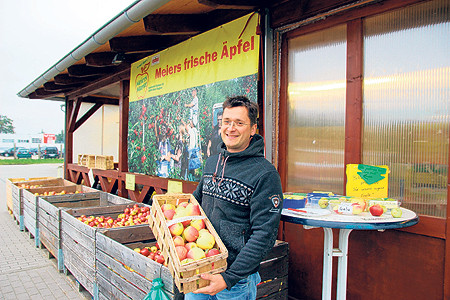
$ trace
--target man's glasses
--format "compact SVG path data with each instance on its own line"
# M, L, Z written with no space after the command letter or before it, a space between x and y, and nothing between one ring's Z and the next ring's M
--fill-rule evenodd
M240 128L244 126L249 125L248 123L245 123L241 121L234 121L226 120L222 120L222 126L229 127L229 126L233 127Z

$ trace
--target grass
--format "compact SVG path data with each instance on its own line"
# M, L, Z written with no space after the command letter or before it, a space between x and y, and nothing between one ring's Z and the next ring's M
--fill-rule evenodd
M60 164L64 163L64 159L33 159L29 158L31 159L0 159L0 165L21 165L40 164Z

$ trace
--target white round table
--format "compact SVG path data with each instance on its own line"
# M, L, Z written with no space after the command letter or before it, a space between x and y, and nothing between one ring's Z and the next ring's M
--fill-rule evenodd
M407 227L417 224L419 220L417 214L410 210L401 207L402 215L400 218L394 218L390 214L386 213L378 217L374 217L369 212L364 212L358 215L343 215L335 213L328 209L312 208L297 209L299 210L285 209L282 210L281 221L299 224L303 225L305 229L322 227L324 231L323 281L322 288L322 300L331 300L332 276L332 271L333 257L338 257L338 265L336 299L341 300L346 299L347 277L348 249L348 244L349 236L352 230L376 230L383 231L386 229L395 229ZM333 248L333 233L332 228L339 228L339 248Z

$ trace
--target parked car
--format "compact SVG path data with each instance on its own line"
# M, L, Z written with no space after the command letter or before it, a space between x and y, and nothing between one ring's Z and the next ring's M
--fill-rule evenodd
M0 156L5 156L5 155L10 148L8 147L3 147L1 148L0 149Z
M41 148L41 157L44 158L58 158L59 156L59 152L57 147L52 146L49 146Z
M17 151L17 158L31 158L32 155L28 149L24 148L18 148Z
M20 158L27 157L28 157L29 150L23 147L18 147L15 149L19 159ZM14 147L10 147L12 148L9 148L0 152L0 155L6 157L10 157L14 156ZM20 157L19 157L19 153L20 153ZM26 149L26 154L25 152Z
M38 148L30 148L29 150L32 155L37 155L39 151Z

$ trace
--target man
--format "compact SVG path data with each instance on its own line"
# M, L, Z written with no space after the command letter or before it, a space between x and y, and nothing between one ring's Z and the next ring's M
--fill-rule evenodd
M282 190L279 174L272 164L264 158L264 142L262 137L256 133L258 109L256 104L252 102L246 97L238 96L226 100L223 104L223 115L221 131L222 141L219 153L207 159L203 172L203 176L194 194L228 250L227 270L219 275L202 274L202 278L211 281L209 285L185 295L185 300L196 299L256 299L256 285L261 281L258 272L260 263L274 244L277 234L282 204Z

